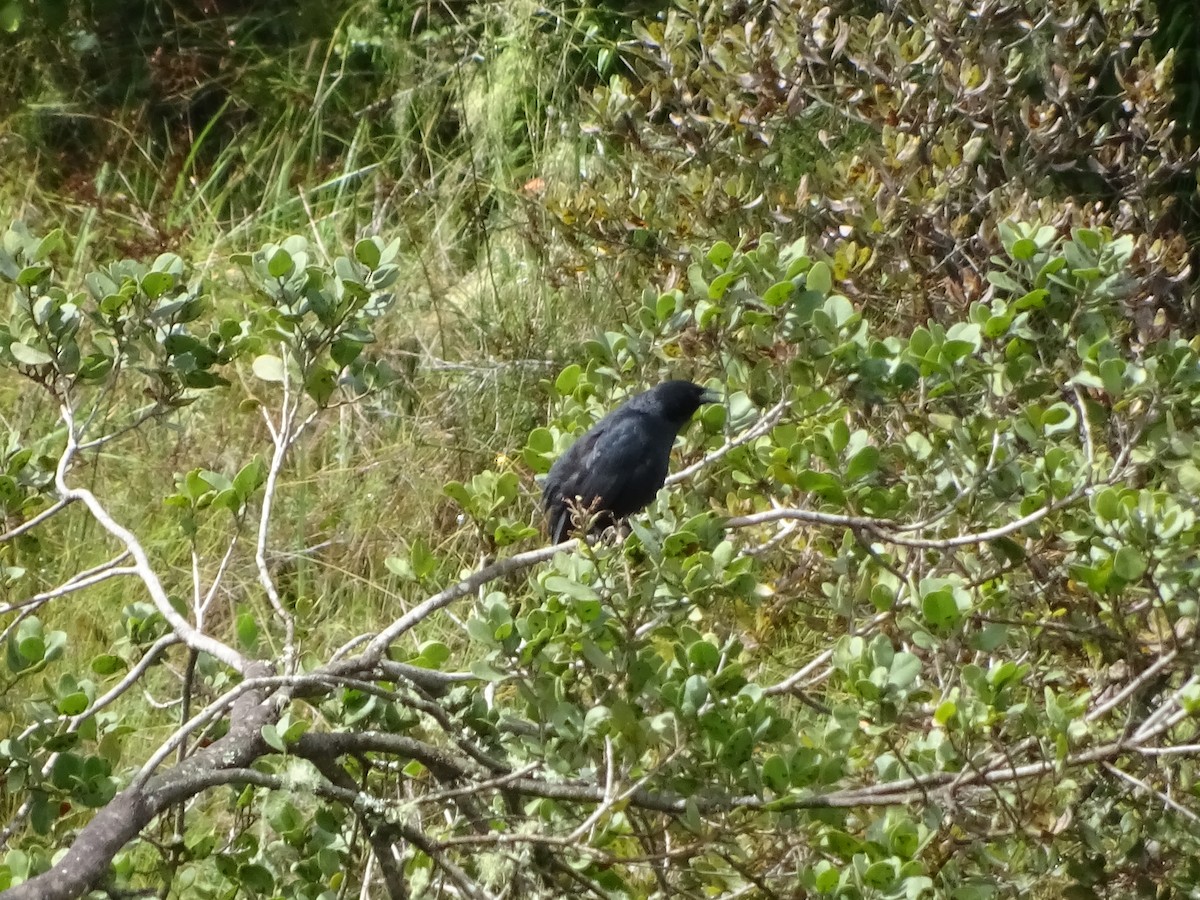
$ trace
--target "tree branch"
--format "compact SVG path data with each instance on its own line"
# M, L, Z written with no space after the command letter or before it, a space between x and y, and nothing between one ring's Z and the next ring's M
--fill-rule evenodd
M215 784L226 783L222 773L228 770L248 767L269 749L261 737L261 728L275 715L258 692L248 692L235 704L229 732L208 747L198 751L185 761L141 785L135 784L118 794L81 829L64 856L48 871L6 891L2 900L73 900L93 889L107 876L111 862L118 852L162 812Z
M197 630L175 610L141 543L134 534L115 520L90 490L70 487L66 481L67 472L78 448L72 409L65 402L61 407L61 415L67 427L67 444L58 463L55 476L56 486L62 498L68 501L80 500L100 525L121 543L133 558L138 576L146 587L156 608L183 642L194 649L207 653L241 674L246 674L250 662L231 647Z

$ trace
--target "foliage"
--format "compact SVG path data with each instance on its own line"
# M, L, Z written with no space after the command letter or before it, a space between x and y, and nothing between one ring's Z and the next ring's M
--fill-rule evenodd
M62 410L58 426L8 435L5 490L5 790L9 851L0 872L15 896L74 896L101 882L114 891L159 885L189 896L332 896L377 876L393 895L650 896L702 892L855 897L983 897L1052 886L1078 897L1194 889L1195 649L1198 348L1178 335L1136 343L1121 302L1135 288L1130 237L1011 222L988 272L989 294L960 320L891 335L844 294L826 255L764 234L750 249L719 242L693 259L686 287L647 292L637 320L584 346L580 360L548 384L560 415L530 434L521 463L544 473L557 449L610 405L632 372L667 370L680 345L700 343L723 362L725 404L707 409L685 443L688 465L624 540L508 552L531 535L532 502L508 462L446 488L499 560L458 581L457 562L416 536L390 563L415 598L389 622L335 652L312 640L316 611L289 603L268 563L278 499L304 435L330 410L381 389L388 373L365 354L394 289L399 246L368 239L328 266L295 236L238 258L253 291L240 318L214 312L178 257L106 266L75 293L57 283L52 257L62 238L9 230L0 267L13 304L0 344L4 364ZM243 463L225 473L192 468L161 496L194 541L191 571L171 571L82 481L119 479L118 441L211 392L261 411L266 431L236 450ZM137 583L100 656L79 660L63 627L79 595L108 578ZM36 540L87 514L116 555L51 585ZM141 748L124 718L140 687L179 702L140 712L164 736ZM193 538L201 527L224 535L210 555ZM85 861L56 866L57 850L74 843ZM115 830L125 836L106 855L91 840ZM145 831L158 815L167 829L157 841Z
M0 885L38 898L148 889L184 896L464 896L1149 896L1195 892L1196 537L1195 14L1187 0L874 3L420 4L355 0L279 8L228 1L1 2L3 208L28 216L0 244L2 440L0 447ZM536 474L626 392L675 374L718 383L727 397L687 432L671 486L617 543L537 549Z
M797 223L828 255L855 300L895 312L911 326L932 314L950 323L980 296L989 257L1002 250L998 222L1031 216L1061 228L1108 226L1135 238L1134 270L1145 275L1146 292L1128 299L1142 327L1153 330L1156 315L1193 323L1189 288L1193 267L1187 238L1196 236L1196 155L1173 111L1172 85L1178 75L1184 92L1196 79L1190 44L1177 36L1194 11L1174 11L1162 35L1155 32L1156 10L1149 2L1032 4L943 2L916 4L794 2L782 4L682 2L656 18L637 21L619 49L622 64L609 82L590 91L584 117L594 138L586 184L555 183L547 206L571 231L582 225L606 246L630 242L671 252L685 242L775 230L779 223ZM1187 60L1177 73L1177 52Z
M439 340L443 356L508 358L516 347L574 341L593 322L629 317L640 283L677 279L689 245L800 227L827 256L849 297L912 326L930 317L951 323L984 293L988 259L1002 250L998 222L1033 218L1061 229L1110 227L1135 239L1132 267L1144 289L1126 299L1130 314L1148 338L1176 323L1195 328L1193 240L1198 232L1195 121L1196 64L1192 5L1178 0L1037 4L814 2L641 3L621 7L551 4L417 4L352 0L275 9L219 0L31 4L14 0L5 75L18 88L0 108L14 139L0 142L0 157L18 174L0 202L18 215L46 214L78 231L77 261L95 252L149 256L188 237L206 251L304 229L338 246L394 222L416 251L406 262L423 341Z

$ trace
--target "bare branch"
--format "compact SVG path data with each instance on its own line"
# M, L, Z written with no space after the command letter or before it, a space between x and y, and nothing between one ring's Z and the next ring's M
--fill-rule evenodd
M66 480L67 472L78 448L72 411L69 405L63 404L60 409L63 420L67 426L67 444L57 466L55 477L56 486L63 500L80 500L100 525L124 545L127 552L134 558L136 571L146 588L155 607L182 641L198 651L207 653L243 675L251 664L231 647L197 630L175 610L141 543L134 534L115 520L90 490L70 487Z
M202 597L197 597L194 613L196 620L197 627L202 629L204 619L222 583L230 565L238 539L238 533L235 532L229 542L211 582L207 590ZM199 587L199 581L197 580L197 594Z
M391 846L384 829L361 809L361 804L353 802L351 806L360 819L384 878L384 882L391 900L407 900L408 894L405 887L403 868L398 865L391 852ZM346 771L332 759L319 757L309 760L331 784L355 798L360 796L358 786ZM364 876L364 888L368 879Z
M229 732L211 745L198 751L185 761L142 785L132 785L117 795L82 827L65 854L46 872L8 890L4 900L73 900L91 890L108 874L111 859L161 812L215 784L227 783L229 771L242 769L256 776L261 774L246 768L268 750L261 736L261 728L273 714L256 693L246 694L231 719Z
M285 364L283 379L283 398L278 426L274 426L264 408L263 415L274 444L274 449L268 471L259 518L255 557L260 581L273 609L285 628L283 668L286 673L294 673L297 662L295 618L283 605L266 560L268 534L276 487L287 453L319 413L319 409L312 410L308 416L297 424L296 417L299 407L299 399L292 401L290 379Z
M834 649L830 648L820 653L804 666L781 681L764 689L765 695L776 695L788 693L794 689L812 673L826 664L833 658ZM893 613L889 611L878 614L862 627L856 630L854 634L863 634L872 632L879 625L891 618Z
M728 440L720 447L712 451L696 462L670 475L665 482L666 486L674 485L690 478L697 473L710 466L738 447L750 442L767 433L777 424L790 406L790 400L785 397L769 409L752 425L739 435Z
M1085 721L1091 722L1101 717L1133 695L1171 663L1178 655L1178 649L1173 649L1163 655L1136 677L1132 679L1119 691L1102 703L1090 710L1085 717Z
M164 413L166 409L161 402L157 401L138 411L130 421L111 432L100 437L79 444L79 452L86 452L100 448L121 437L136 430L148 421ZM86 431L90 424L90 420L81 430Z
M1137 743L1143 743L1164 732L1190 713L1182 707L1182 698L1200 684L1200 674L1193 674L1186 682L1173 692L1171 696L1159 706L1143 721L1134 734L1132 740Z
M119 563L129 556L128 552L122 552L111 560L76 574L61 585L12 604L0 606L0 615L6 614L32 606L40 606L49 601L68 594L94 585L114 577L139 574L134 567L119 567Z
M369 642L361 657L369 665L374 665L383 657L387 649L395 640L436 611L467 595L474 593L478 588L498 578L533 566L550 559L557 553L575 547L578 543L576 538L562 543L524 552L483 567L468 577L422 602L388 626Z
M71 499L59 499L52 505L21 524L0 535L0 543L5 543L31 530L55 515L71 503Z
M793 520L806 524L863 529L877 533L896 526L892 521L873 518L821 512L791 507L780 507L770 510L726 519L724 524L727 528L738 529L780 521Z
M1165 793L1155 789L1141 780L1110 763L1106 762L1101 764L1103 769L1128 782L1141 791L1160 800L1165 807L1178 813L1186 818L1195 826L1200 825L1200 816L1178 802Z

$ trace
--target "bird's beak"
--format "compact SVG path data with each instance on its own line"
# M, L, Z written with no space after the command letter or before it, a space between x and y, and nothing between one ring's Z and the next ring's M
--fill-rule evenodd
M705 389L700 396L700 401L702 404L713 403L718 403L722 402L723 398L720 394L710 389Z

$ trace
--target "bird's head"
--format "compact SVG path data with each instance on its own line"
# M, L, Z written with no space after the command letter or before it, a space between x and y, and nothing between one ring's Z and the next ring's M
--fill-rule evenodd
M702 386L686 380L671 380L658 385L641 395L663 416L681 428L690 419L702 404L719 402L721 398L719 394Z

